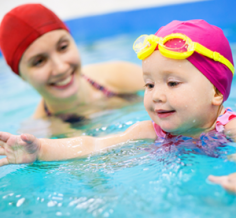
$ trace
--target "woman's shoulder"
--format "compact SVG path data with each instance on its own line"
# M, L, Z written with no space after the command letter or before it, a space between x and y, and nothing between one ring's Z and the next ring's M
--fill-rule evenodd
M42 118L47 116L46 111L45 113L44 102L41 98L41 100L37 106L35 111L32 117L35 119L37 119Z
M104 86L110 90L117 93L124 93L137 91L141 89L143 89L144 84L142 76L142 72L141 67L135 64L123 61L110 61L112 62L107 62L88 65L83 67L82 71L85 75L98 83L103 86Z

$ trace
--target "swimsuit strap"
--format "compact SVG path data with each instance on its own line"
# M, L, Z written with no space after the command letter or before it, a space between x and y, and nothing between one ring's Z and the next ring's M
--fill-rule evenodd
M52 116L52 114L49 110L45 102L46 101L43 102L44 110L47 116Z
M98 90L102 91L105 96L108 97L118 96L120 94L111 91L106 88L103 86L99 84L85 75L83 74L82 73L82 77L86 79L92 86Z
M167 133L160 128L160 126L153 121L152 120L153 126L157 136L159 137L157 138L164 139L166 137Z

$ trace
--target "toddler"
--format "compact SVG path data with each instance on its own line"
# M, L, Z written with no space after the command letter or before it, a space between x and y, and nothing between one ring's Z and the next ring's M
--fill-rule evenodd
M0 165L20 163L29 163L37 160L46 161L61 160L82 157L110 146L126 142L130 140L144 139L161 140L181 135L195 138L199 138L202 133L214 130L218 132L226 132L236 128L236 114L229 108L224 108L222 104L228 97L230 93L230 88L234 72L232 53L228 41L220 28L209 24L203 20L191 20L186 22L174 21L159 29L155 35L144 35L138 38L134 44L134 48L142 62L143 76L145 83L144 105L152 121L146 121L140 122L132 126L122 133L110 136L98 138L87 136L73 138L57 139L37 139L33 135L25 134L18 136L13 135L9 133L0 133L0 154L7 156L0 160ZM236 137L231 135L232 139L236 141Z

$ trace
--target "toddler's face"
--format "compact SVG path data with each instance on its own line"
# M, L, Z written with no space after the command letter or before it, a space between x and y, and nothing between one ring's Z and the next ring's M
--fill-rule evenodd
M210 127L213 124L215 116L212 103L215 92L213 86L207 78L187 60L176 60L167 58L161 55L159 51L156 51L150 56L143 61L143 72L146 88L144 98L144 105L152 120L160 126L163 130L171 133L177 135L181 134L190 136L197 135L205 129Z

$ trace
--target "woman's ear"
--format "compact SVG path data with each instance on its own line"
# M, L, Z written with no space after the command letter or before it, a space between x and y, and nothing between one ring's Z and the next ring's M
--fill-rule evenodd
M220 106L223 102L223 94L219 92L219 90L214 87L214 94L212 102L212 104L216 106Z

